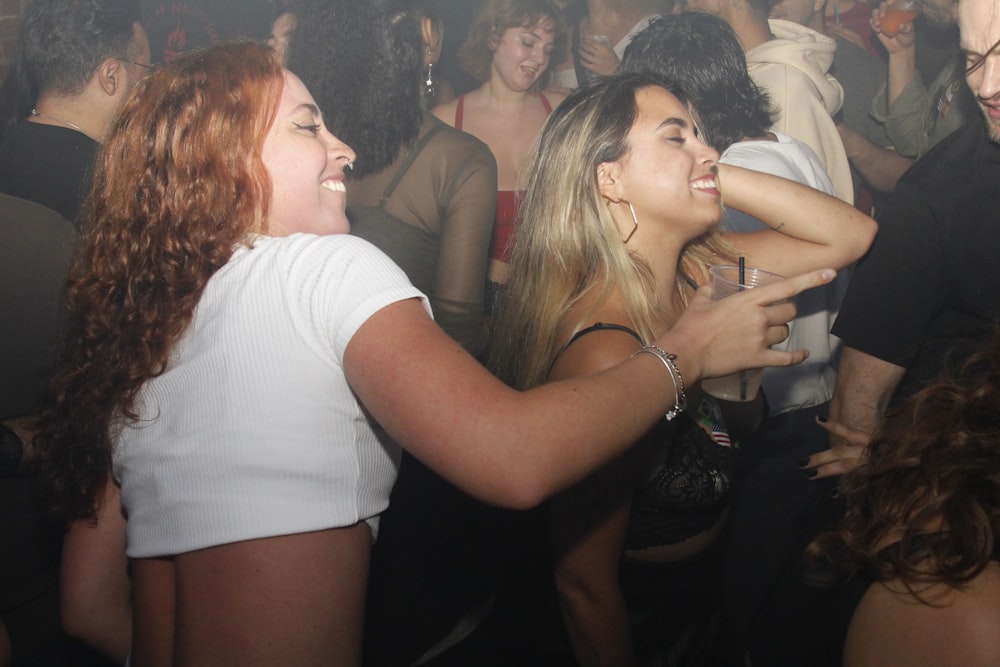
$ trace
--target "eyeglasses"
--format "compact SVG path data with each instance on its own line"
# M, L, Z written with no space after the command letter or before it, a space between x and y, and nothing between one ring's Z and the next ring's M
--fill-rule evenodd
M154 70L157 66L153 64L147 64L141 63L127 58L115 57L122 62L140 67L150 72Z

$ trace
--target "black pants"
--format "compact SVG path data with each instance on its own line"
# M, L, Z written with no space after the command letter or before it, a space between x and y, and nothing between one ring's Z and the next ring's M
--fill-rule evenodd
M825 618L828 612L826 600L803 583L803 553L810 541L821 531L832 527L838 516L839 504L833 497L836 479L811 480L798 465L802 460L828 447L828 433L814 423L815 416L828 414L828 404L770 417L758 432L743 443L732 498L724 561L725 605L735 636L753 665L818 665L817 657L828 654Z

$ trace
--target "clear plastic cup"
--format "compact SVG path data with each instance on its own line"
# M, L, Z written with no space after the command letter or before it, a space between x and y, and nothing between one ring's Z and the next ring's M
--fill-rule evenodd
M712 283L712 300L721 299L744 290L766 285L783 279L783 276L754 268L745 267L743 271L743 281L741 285L738 265L718 265L710 267L710 275ZM728 375L715 378L706 378L702 380L701 387L706 393L723 400L741 402L753 400L759 392L763 369L749 369Z
M919 0L893 0L886 7L885 12L879 20L879 30L888 37L893 38L897 35L902 25L912 22L921 11L921 6Z

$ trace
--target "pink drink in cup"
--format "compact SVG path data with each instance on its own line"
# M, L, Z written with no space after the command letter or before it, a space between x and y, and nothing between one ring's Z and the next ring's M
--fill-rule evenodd
M712 282L713 300L721 299L744 290L766 285L784 279L780 275L749 267L743 268L743 280L741 285L740 278L740 267L736 265L717 265L709 268ZM730 401L749 401L756 398L760 387L763 369L751 369L716 378L705 378L700 385L705 392L719 399Z

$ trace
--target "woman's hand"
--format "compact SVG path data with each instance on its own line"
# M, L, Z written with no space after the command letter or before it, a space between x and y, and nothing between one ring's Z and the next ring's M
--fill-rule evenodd
M825 418L817 418L817 424L829 432L844 444L837 445L811 456L803 466L811 480L841 475L851 470L864 460L871 437L871 434Z
M715 377L745 369L772 366L787 366L799 363L808 357L807 349L785 352L769 349L787 338L789 332L787 323L795 317L796 309L790 298L801 292L829 282L837 275L831 268L804 274L750 290L716 301L711 301L711 290L707 286L700 288L675 325L657 341L657 345L678 355L679 361L696 377Z
M601 76L606 76L614 73L618 68L620 61L610 44L604 41L594 40L595 36L587 35L580 40L579 52L581 61L585 68Z

